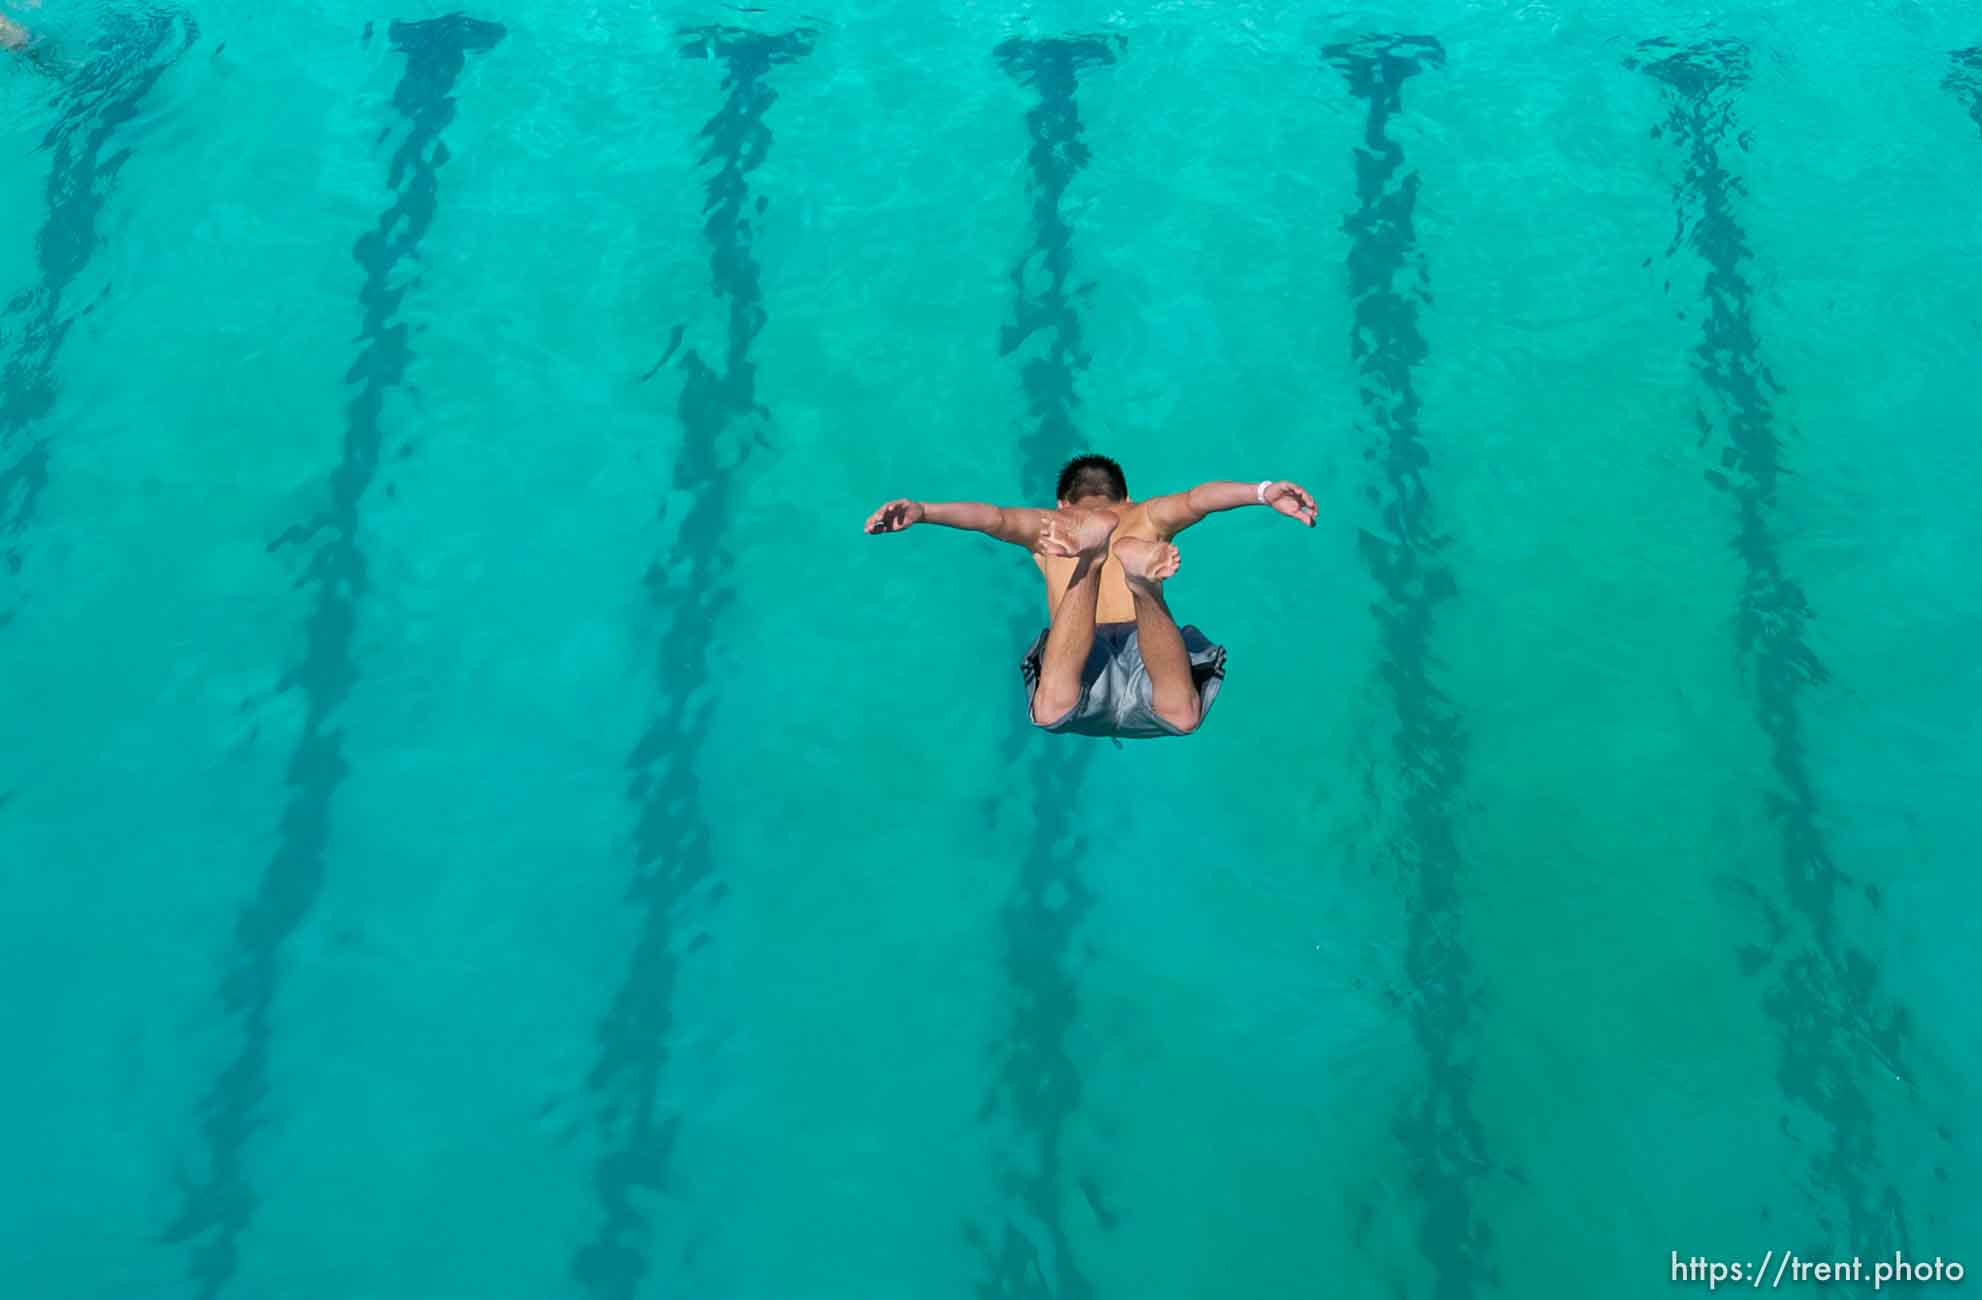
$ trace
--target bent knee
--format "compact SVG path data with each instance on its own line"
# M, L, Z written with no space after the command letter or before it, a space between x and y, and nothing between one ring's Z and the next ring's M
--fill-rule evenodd
M1194 696L1187 706L1179 706L1167 708L1153 706L1152 711L1165 722L1180 732L1186 734L1194 732L1201 724L1203 713L1199 702Z
M1041 726L1050 726L1063 720L1078 706L1081 696L1077 693L1060 693L1041 688L1034 693L1031 703L1031 718L1034 723Z

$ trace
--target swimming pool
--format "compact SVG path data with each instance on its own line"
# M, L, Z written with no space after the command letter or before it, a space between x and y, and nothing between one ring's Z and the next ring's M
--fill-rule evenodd
M105 4L19 9L49 66L0 65L10 166L0 170L0 621L0 966L10 1164L0 1254L23 1297L1170 1297L1671 1295L1671 1260L1975 1255L1978 890L1969 867L1982 693L1973 389L1982 267L1982 26L1960 6L1919 3L1815 19L1793 6L1450 6L1286 12L1277 6L497 6L466 10ZM1024 558L955 534L863 538L858 522L889 495L1041 503L1061 460L1090 447L1120 457L1138 495L1214 478L1301 480L1322 504L1313 533L1243 512L1194 529L1171 601L1232 650L1218 711L1188 742L1123 747L1029 734L1017 662L1044 615Z

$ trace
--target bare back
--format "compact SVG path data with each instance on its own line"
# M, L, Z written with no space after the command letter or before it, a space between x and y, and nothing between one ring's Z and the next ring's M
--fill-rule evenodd
M1133 622L1136 616L1133 598L1118 563L1111 554L1102 566L1095 619L1097 623ZM1032 556L1044 576L1049 622L1070 582L1078 562L1076 558L1051 556L1035 551ZM1120 520L1113 540L1136 538L1167 542L1168 537L1154 526L1148 515L1145 502L1132 502L1110 507Z

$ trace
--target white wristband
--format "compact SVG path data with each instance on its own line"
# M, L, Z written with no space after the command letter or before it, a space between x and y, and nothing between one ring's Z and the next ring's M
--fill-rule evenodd
M1264 505L1266 489L1272 484L1273 480L1268 479L1260 482L1257 489L1257 498L1259 504Z

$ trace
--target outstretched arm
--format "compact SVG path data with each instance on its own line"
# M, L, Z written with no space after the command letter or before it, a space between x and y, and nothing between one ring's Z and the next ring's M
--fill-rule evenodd
M930 523L967 531L975 531L1030 550L1038 550L1051 511L1021 507L1001 507L977 503L926 503L908 499L898 499L882 505L866 522L865 531L874 535L897 532L919 523Z
M1173 536L1197 523L1210 513L1262 505L1311 527L1315 525L1317 510L1312 496L1293 482L1268 480L1259 484L1229 481L1207 482L1184 492L1153 498L1146 503L1146 511L1152 523L1166 536Z

